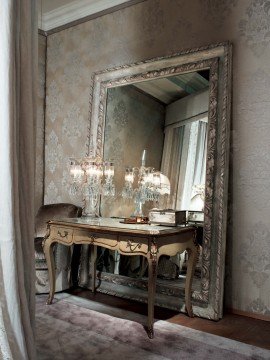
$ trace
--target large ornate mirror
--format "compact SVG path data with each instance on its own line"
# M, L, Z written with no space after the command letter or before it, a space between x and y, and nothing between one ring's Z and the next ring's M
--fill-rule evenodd
M166 209L198 211L199 221L194 224L198 227L198 241L200 248L200 255L194 277L193 288L194 314L216 320L222 316L224 266L226 230L230 104L231 49L229 44L221 44L205 48L108 70L95 74L93 78L93 95L91 105L91 129L97 154L106 159L115 160L115 181L118 195L113 199L101 199L101 215L105 217L126 217L132 215L134 204L124 199L121 194L124 183L125 166L140 166L143 151L146 150L146 164L161 172L169 178L171 186L171 194L166 199ZM147 266L142 258L127 257L104 250L101 254L100 291L142 301L146 301L147 275ZM156 304L184 311L185 254L169 258L161 258L158 268L158 274ZM81 282L88 287L87 266L83 264L81 274ZM148 203L143 211L147 213L156 204ZM84 256L89 249L85 246L83 250Z

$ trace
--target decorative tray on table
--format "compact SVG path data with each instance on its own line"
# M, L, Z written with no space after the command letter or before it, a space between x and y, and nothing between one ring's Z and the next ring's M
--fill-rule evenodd
M137 224L135 225L144 224L148 224L149 222L149 221L148 217L142 217L136 216L138 217L133 216L135 217L124 218L124 219L120 221L120 223L129 224Z

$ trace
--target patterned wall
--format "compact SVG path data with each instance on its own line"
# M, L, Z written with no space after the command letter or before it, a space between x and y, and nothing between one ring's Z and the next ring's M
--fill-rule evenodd
M149 0L48 36L46 138L45 203L60 201L71 201L67 189L67 157L84 154L86 150L86 136L89 123L88 105L91 76L93 72L111 67L164 55L184 49L200 47L212 43L229 40L233 43L233 107L230 190L230 213L228 238L226 290L225 297L227 306L244 311L270 315L270 248L269 244L270 230L269 218L270 212L270 129L269 124L270 102L270 24L269 20L270 4L268 0L165 0Z
M45 85L46 59L46 37L39 34L38 41L38 81L37 104L37 113L36 136L36 158L35 181L35 212L37 212L39 208L43 203L44 193L44 181L43 183L44 175L44 112Z

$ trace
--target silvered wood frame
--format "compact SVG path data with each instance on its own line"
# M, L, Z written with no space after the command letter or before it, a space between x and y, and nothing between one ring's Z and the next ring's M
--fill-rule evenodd
M223 307L223 295L226 235L228 178L229 144L231 93L231 46L228 42L202 48L194 49L172 55L123 66L96 73L92 76L90 109L91 125L89 129L89 140L92 135L97 155L103 156L105 119L106 113L107 90L111 88L182 73L206 69L210 69L209 89L208 138L206 173L205 208L204 234L202 256L202 266L201 291L193 293L193 298L196 304L194 311L195 315L216 320L222 317ZM106 279L111 278L113 283L117 275L106 274Z

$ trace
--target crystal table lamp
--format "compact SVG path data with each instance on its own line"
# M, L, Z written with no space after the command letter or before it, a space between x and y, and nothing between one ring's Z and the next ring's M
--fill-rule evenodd
M101 195L111 197L115 196L114 173L114 163L111 161L104 161L97 157L90 156L80 159L70 158L70 174L72 182L70 189L70 195L77 195L82 194L84 203L83 212L83 216L91 217L93 218L99 216L99 203Z
M159 202L161 195L170 194L170 182L168 178L160 172L154 170L154 168L145 166L146 160L146 150L144 150L142 156L142 161L140 167L126 167L125 174L125 182L124 186L122 190L122 197L125 199L134 199L135 205L135 210L133 216L138 217L144 217L142 207L145 202L151 201L155 202Z

